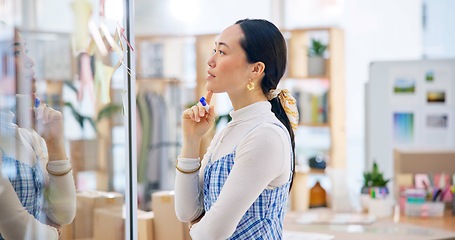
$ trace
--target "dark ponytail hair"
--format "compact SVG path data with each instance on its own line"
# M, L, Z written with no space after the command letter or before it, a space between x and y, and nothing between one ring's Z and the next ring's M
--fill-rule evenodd
M265 66L264 76L261 83L261 88L266 97L271 89L276 89L278 84L283 76L286 68L287 56L286 42L283 36L277 27L269 21L260 19L244 19L236 22L241 28L244 36L240 43L246 55L248 63L263 62ZM276 97L268 101L272 104L272 110L276 116L284 125L287 129L290 135L292 147L293 160L292 163L292 173L291 188L295 172L295 143L294 132L287 116L282 106L278 97Z

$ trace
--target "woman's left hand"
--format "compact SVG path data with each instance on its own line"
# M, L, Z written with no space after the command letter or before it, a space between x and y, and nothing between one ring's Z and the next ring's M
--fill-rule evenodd
M199 139L210 129L214 122L215 116L214 107L210 106L208 113L204 108L201 103L197 103L197 104L187 109L183 112L182 119L182 123L183 135L184 139ZM213 92L209 91L206 97L207 104L210 104Z
M66 159L66 154L64 148L63 120L62 113L50 107L43 103L42 103L38 107L34 107L35 117L37 121L37 128L39 132L43 138L46 142L48 148L49 156L49 160L61 160Z
M42 136L46 141L51 140L63 140L63 118L61 112L58 111L42 103L39 107L34 109L35 111L35 115L37 122L37 126L42 132Z

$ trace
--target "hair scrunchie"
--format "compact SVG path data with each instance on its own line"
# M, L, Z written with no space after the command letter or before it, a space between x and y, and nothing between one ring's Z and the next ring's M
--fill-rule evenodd
M292 96L290 92L286 89L271 89L267 95L267 99L270 100L276 97L278 97L283 108L290 122L291 126L294 131L297 129L299 120L299 116L295 98Z

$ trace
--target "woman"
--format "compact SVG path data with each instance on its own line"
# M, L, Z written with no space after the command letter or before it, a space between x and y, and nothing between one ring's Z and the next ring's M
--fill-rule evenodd
M176 214L181 221L193 223L189 233L193 239L281 239L283 221L294 170L294 137L293 128L297 127L298 117L295 101L286 90L276 90L277 86L285 71L286 65L286 43L280 31L271 23L265 20L255 20L245 19L237 22L223 31L216 42L213 54L208 61L209 68L206 87L208 91L207 99L209 103L213 93L227 92L234 110L230 113L232 120L225 129L214 137L201 162L198 158L201 136L214 124L215 113L212 105L207 113L200 103L183 111L183 144L181 154L178 159L176 168L175 197Z
M33 93L20 92L16 95L16 91L13 87L6 91L0 91L4 95L17 96L17 102L30 100L28 109L20 109L21 113L31 110L33 105L37 106L33 109L37 124L43 131L42 137L32 129L19 127L13 123L14 113L14 106L6 103L1 103L0 116L0 141L1 171L0 184L3 190L0 194L0 239L58 239L60 234L59 226L71 223L75 215L75 207L76 197L71 165L66 155L64 146L62 114L37 100L33 65L33 60L27 56L25 43L20 35L16 31L14 46L14 59L18 86L22 84L28 84L32 86ZM1 80L8 81L6 78Z

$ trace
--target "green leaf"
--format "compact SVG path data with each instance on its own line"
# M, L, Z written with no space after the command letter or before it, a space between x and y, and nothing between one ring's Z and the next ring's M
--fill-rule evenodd
M98 132L96 125L96 124L93 118L86 118L92 126L95 131Z
M97 117L97 122L98 122L104 118L108 118L112 116L114 114L118 112L121 112L123 109L122 105L114 103L108 103L101 109L100 110Z
M65 102L64 105L65 106L69 107L73 115L73 116L75 119L79 124L81 128L82 130L84 126L84 117L80 114L79 113L74 107L71 103L67 102Z
M72 81L64 81L63 83L67 86L72 90L77 93L77 91L78 91L76 87L73 83Z
M323 57L325 52L327 48L327 45L323 43L319 40L315 39L311 39L311 45L308 50L308 56L319 56Z
M96 132L97 130L96 125L94 121L91 117L80 114L74 107L70 102L65 102L64 105L70 108L74 118L79 124L82 130L83 128L84 130L85 123L84 125L85 120L88 120L93 127Z
M364 181L364 187L382 187L386 186L390 179L385 180L382 172L380 172L380 171L377 163L375 162L374 161L373 166L370 172L365 172L363 173Z

